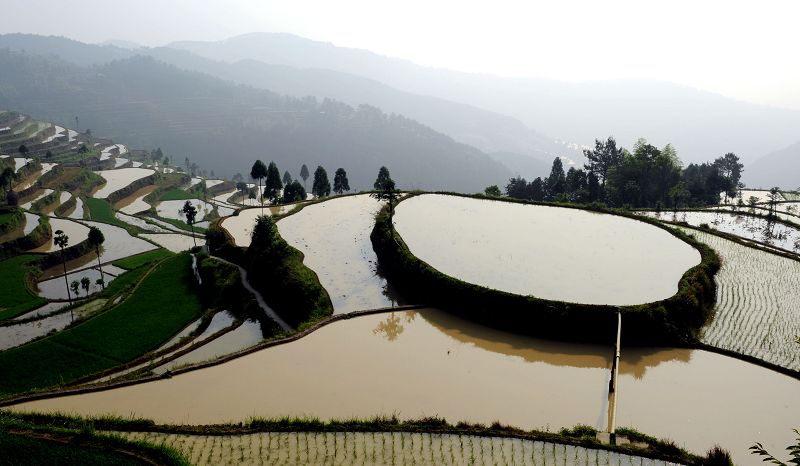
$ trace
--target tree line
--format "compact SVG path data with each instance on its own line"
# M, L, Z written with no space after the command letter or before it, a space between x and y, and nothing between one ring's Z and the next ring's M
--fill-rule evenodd
M299 172L304 184L293 178L287 170L282 176L274 160L267 165L257 159L251 169L250 177L258 182L258 190L254 192L249 191L250 198L254 200L257 192L262 205L265 198L273 203L284 202L294 202L307 199L306 184L310 174L307 165L303 164ZM327 172L324 167L320 166L315 169L311 193L317 197L328 197L332 191L338 194L350 191L349 181L347 177L347 171L343 168L338 168L335 172L332 187ZM244 193L248 188L247 184L239 177L237 188ZM262 190L262 179L265 183Z
M530 182L521 177L511 178L505 189L507 195L514 198L537 201L588 203L601 202L610 206L621 207L651 208L696 206L718 204L722 193L727 197L735 197L738 189L742 187L740 181L743 165L734 153L728 153L709 163L690 164L684 168L674 147L669 144L660 149L643 139L638 140L632 151L619 147L612 136L604 141L596 140L594 149L584 149L584 155L588 161L582 168L571 167L565 172L561 158L555 157L549 176L543 178L539 177ZM496 185L485 190L486 195L500 195L500 190Z

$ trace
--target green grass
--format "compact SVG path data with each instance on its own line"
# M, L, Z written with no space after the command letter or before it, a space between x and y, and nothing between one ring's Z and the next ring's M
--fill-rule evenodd
M84 205L85 209L88 213L90 219L96 221L106 223L120 227L126 230L132 234L138 233L139 229L136 227L120 220L115 217L115 212L112 206L107 200L88 197L84 198Z
M188 224L181 220L167 218L161 217L155 217L159 220L170 224L185 231L190 232L193 230ZM207 229L194 225L194 232L199 233L204 233Z
M12 211L10 212L6 212L0 213L0 225L3 225L12 220L16 217L16 214Z
M0 393L5 396L36 389L42 389L70 382L97 372L125 363L154 349L188 324L202 315L203 307L194 289L191 258L188 254L182 254L166 260L144 279L134 293L119 305L83 323L47 338L0 353Z
M105 298L110 298L132 287L139 282L142 277L150 268L143 266L120 275L110 282L98 296Z
M191 464L173 448L141 441L130 441L116 435L111 435L95 432L105 424L112 423L117 419L102 420L96 421L91 419L69 418L64 416L24 415L8 412L0 412L0 465L37 465L48 464L79 465L137 465L152 464L181 466ZM138 425L145 426L153 424L142 420Z
M4 452L0 460L0 465L35 465L54 464L92 465L117 465L121 466L136 465L144 465L149 463L116 451L86 446L80 446L70 443L65 443L37 438L32 438L21 435L17 435L5 432L0 432L0 451Z
M26 276L28 272L28 265L40 257L33 255L23 255L0 261L0 281L3 285L0 288L0 320L10 319L34 309L48 302L40 297L33 295L26 285Z
M186 200L195 199L197 196L197 194L188 192L182 189L177 188L173 188L162 193L159 197L158 201L181 200Z
M113 262L112 264L123 269L130 270L135 269L166 257L173 255L170 251L162 248L150 251Z

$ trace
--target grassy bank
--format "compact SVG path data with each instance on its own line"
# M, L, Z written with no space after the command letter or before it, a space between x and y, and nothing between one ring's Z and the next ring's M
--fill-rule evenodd
M107 200L88 197L84 198L84 205L85 213L88 213L88 218L94 221L102 222L120 227L126 230L133 235L139 232L139 228L135 226L122 221L116 218L114 210L112 206Z
M315 273L303 264L303 254L290 246L280 235L272 217L265 217L266 223L259 239L255 239L249 248L241 248L234 246L231 239L226 236L226 242L214 250L216 254L242 266L247 270L250 284L262 294L266 302L290 325L301 330L331 315L333 311L331 300Z
M173 255L174 254L165 249L155 249L157 250L148 251L140 254L115 261L111 264L115 266L128 270L135 269L153 262Z
M72 193L74 195L83 194L87 195L93 190L106 182L101 176L86 168L72 167L66 167L59 165L52 170L41 177L38 182L42 187L49 188L58 191L64 191Z
M167 447L139 442L126 441L118 437L98 434L93 430L91 424L84 422L77 422L68 427L54 418L49 422L37 423L26 421L20 416L7 413L0 413L0 449L3 453L0 464L21 465L65 464L76 465L117 465L121 466L134 465L186 465L190 464L178 453Z
M0 259L4 259L41 246L51 239L53 234L48 218L44 216L39 216L38 225L27 235L0 244Z
M0 380L0 394L6 396L31 390L57 386L124 363L154 349L201 315L204 310L195 291L196 287L190 265L191 259L188 254L180 254L159 264L149 275L144 278L132 295L114 308L71 328L44 339L0 353L0 373L5 374ZM112 282L110 287L119 285L127 273Z
M23 211L17 208L3 208L0 212L0 236L4 235L14 230L24 224L25 218Z
M40 257L35 255L23 255L0 261L0 283L4 284L0 288L0 320L10 319L41 306L47 302L45 299L34 295L28 288L28 277L32 271L31 267Z
M707 246L682 233L662 226L655 222L647 222L664 229L695 247L701 253L701 263L687 271L680 280L677 293L668 299L648 304L624 307L569 303L513 294L465 282L443 274L413 255L394 229L389 218L388 208L384 208L377 216L371 239L383 270L406 299L439 307L490 326L513 332L554 339L601 342L607 343L616 332L616 311L621 310L623 317L623 341L627 344L684 344L697 341L698 332L711 316L716 289L713 277L720 266L719 257ZM593 211L612 213L596 206ZM625 215L635 220L642 220L637 217Z

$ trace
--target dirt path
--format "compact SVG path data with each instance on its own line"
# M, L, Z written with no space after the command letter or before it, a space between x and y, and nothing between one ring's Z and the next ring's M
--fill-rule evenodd
M290 331L294 329L286 323L265 301L262 295L249 284L247 277L248 277L247 272L243 267L216 256L210 256L215 259L224 263L237 267L240 271L242 284L248 291L254 295L258 304L268 317L278 324L283 331Z

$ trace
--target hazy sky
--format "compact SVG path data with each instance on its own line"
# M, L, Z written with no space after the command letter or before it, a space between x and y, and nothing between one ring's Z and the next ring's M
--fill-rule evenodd
M288 32L342 46L362 48L432 66L500 75L544 77L566 80L583 80L628 77L661 79L686 84L744 100L800 109L800 0L721 1L711 0L516 1L508 0L406 0L390 2L375 0L292 0L280 1L236 0L214 1L192 0L3 0L3 15L0 32L23 32L65 36L86 42L122 39L148 45L162 45L175 40L217 40L251 31Z

